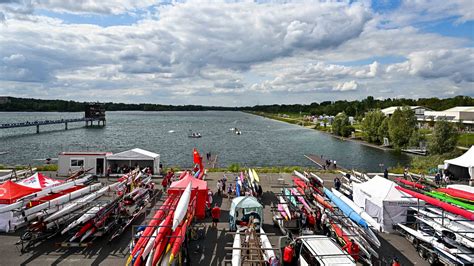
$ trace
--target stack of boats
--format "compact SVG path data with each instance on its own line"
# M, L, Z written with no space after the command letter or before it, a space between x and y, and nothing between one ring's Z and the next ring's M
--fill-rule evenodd
M301 173L295 170L292 178L294 186L290 188L283 188L281 195L278 196L279 201L277 207L274 207L274 222L278 224L283 233L287 235L287 231L291 231L292 235L314 233L307 230L302 232L298 223L292 225L289 221L294 220L301 220L301 217L306 217L307 225L311 215L315 218L317 212L326 213L327 220L321 222L328 227L336 241L342 246L346 245L352 239L358 244L361 250L360 260L370 264L372 258L379 256L375 249L380 248L380 242L373 231L374 230L378 231L380 226L376 221L356 205L348 198L338 191L325 188L323 180L314 173Z
M415 215L416 223L412 225L398 224L401 230L416 246L422 256L426 256L431 262L439 260L449 264L474 264L474 193L470 192L468 187L459 186L456 188L441 188L430 191L429 187L418 183L402 179L397 179L401 186L396 188L426 204L411 208Z
M150 176L145 175L138 169L122 177L118 181L108 185L97 183L91 175L61 181L49 178L38 173L28 178L15 183L8 181L0 186L9 188L8 193L19 193L20 189L24 192L33 192L18 198L11 198L11 203L0 206L0 214L2 223L6 223L15 227L6 229L16 229L23 226L28 226L18 243L22 245L23 251L43 240L54 235L62 235L67 239L64 243L68 246L78 246L85 245L85 241L93 239L108 232L112 233L111 240L120 235L123 231L143 210L150 197L153 187Z
M131 252L126 265L158 265L167 265L172 264L177 257L181 255L182 246L184 245L186 236L194 216L196 207L197 193L193 193L192 182L189 182L186 188L179 194L169 194L164 200L163 204L160 206L147 226L143 226L139 228L135 237L131 244Z

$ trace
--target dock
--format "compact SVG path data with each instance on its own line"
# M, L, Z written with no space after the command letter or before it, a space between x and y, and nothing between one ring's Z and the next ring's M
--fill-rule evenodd
M94 122L97 122L97 126L106 126L105 109L102 105L98 104L89 104L86 108L84 117L78 118L61 119L51 120L43 120L20 122L4 123L0 124L0 129L20 128L25 127L36 127L36 133L39 134L40 132L40 126L60 124L64 124L64 129L68 131L68 124L72 123L85 122L86 127L94 125Z
M337 170L335 169L344 170L348 170L344 168L337 164L337 160L335 166L332 159L331 159L331 163L327 168L326 165L326 160L331 158L326 158L324 156L320 155L308 154L310 155L304 155L305 157L306 158L316 164L320 169L331 170Z

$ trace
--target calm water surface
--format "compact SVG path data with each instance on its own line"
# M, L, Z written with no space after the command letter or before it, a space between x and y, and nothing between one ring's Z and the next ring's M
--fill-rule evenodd
M208 111L204 112L107 112L107 126L103 128L85 128L83 123L70 124L66 132L63 125L42 126L38 135L35 127L0 130L0 152L8 152L0 156L0 164L39 164L43 158L56 158L60 151L107 151L118 152L137 147L159 153L165 165L176 165L187 167L192 163L192 150L195 146L203 154L209 151L218 155L218 167L225 167L232 163L248 166L286 166L291 165L314 166L303 154L320 154L337 161L338 165L370 171L380 171L380 165L391 166L406 164L410 158L406 155L401 155L368 147L349 141L342 141L317 131L240 112ZM83 113L0 113L0 123L81 117ZM187 138L190 129L199 132L204 136L199 139ZM243 135L235 135L229 128L239 127Z

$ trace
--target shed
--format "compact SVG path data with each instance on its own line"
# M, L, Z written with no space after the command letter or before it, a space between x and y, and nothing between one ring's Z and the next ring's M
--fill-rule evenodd
M106 157L107 162L107 166L112 168L112 172L119 167L125 166L129 167L133 167L138 166L141 168L150 167L153 171L153 173L159 173L160 169L159 170L160 160L160 155L155 153L138 148L114 154L108 154Z
M407 218L407 213L410 207L418 205L418 201L410 196L396 189L397 184L392 181L376 175L375 177L366 182L358 184L353 183L353 199L356 204L363 209L380 224L384 232L393 232L393 225L400 223L405 223Z
M90 173L97 174L105 174L106 170L105 163L107 156L113 154L110 152L61 152L58 156L58 176L68 176L71 172L75 172L81 169L85 169L86 170L91 169Z
M185 188L191 183L191 199L196 196L196 205L195 216L199 219L204 219L206 211L206 204L208 197L208 187L206 181L194 178L189 172L186 172L183 177L183 178L177 181L173 182L167 191L169 195L176 194L182 194Z

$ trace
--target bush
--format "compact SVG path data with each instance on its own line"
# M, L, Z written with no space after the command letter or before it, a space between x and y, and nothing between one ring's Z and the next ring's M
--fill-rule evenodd
M37 171L57 171L58 169L58 165L54 164L48 164L46 165L36 166Z
M459 135L456 128L452 123L445 121L436 122L433 134L430 139L429 148L430 153L435 154L441 154L454 151L456 147L458 141Z
M229 165L227 170L230 172L240 172L240 165L236 163Z
M346 137L350 136L351 132L355 129L350 125L348 117L345 113L339 113L335 118L332 125L333 133L340 136L345 137Z

